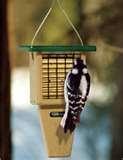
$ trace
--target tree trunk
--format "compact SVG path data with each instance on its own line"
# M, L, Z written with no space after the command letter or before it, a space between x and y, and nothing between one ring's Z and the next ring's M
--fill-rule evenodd
M9 60L8 43L8 37L7 20L7 0L1 0L0 3L0 24L1 22L0 29L0 159L3 160L10 160L11 158L11 143L10 136L11 138L10 125L10 71Z

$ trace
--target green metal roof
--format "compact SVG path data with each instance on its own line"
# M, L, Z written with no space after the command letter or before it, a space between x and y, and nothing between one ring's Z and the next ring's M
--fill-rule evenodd
M95 52L96 50L96 46L92 45L87 45L81 46L83 45L71 45L67 46L63 45L56 45L50 46L52 45L45 45L47 46L43 45L32 45L34 46L28 45L22 45L21 44L20 49L27 52L49 52L47 53L54 52L59 52L57 53L64 52Z

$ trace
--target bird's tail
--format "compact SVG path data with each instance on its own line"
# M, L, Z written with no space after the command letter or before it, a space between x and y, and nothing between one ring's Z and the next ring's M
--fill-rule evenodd
M68 115L68 105L66 105L65 109L66 107L64 115L60 123L60 126L64 129Z

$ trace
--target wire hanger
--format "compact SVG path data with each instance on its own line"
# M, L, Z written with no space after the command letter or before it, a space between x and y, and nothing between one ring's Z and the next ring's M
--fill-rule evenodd
M38 34L42 28L45 22L53 9L53 8L56 2L58 4L59 8L62 12L70 25L73 29L77 36L82 46L84 45L83 41L79 33L74 25L70 19L68 15L64 9L64 8L61 3L60 0L53 0L51 6L48 11L44 17L42 21L38 27L38 28L35 33L31 42L31 47L32 49L35 40Z

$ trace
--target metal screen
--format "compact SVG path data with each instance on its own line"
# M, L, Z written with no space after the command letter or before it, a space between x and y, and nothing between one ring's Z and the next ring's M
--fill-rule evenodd
M42 89L43 99L60 99L64 98L64 82L66 75L68 72L72 67L74 59L82 57L81 56L81 54L59 54L61 55L53 54L44 54L42 58L42 67L43 71L42 80L43 80Z

